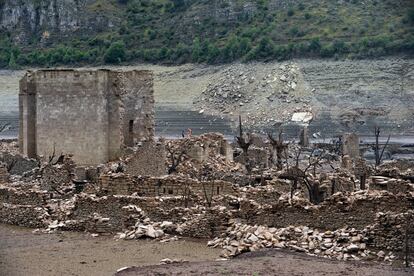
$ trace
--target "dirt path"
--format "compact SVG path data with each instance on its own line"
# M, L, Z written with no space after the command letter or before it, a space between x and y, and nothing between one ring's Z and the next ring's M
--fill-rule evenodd
M182 240L166 243L148 240L126 241L117 241L110 236L93 238L90 234L82 233L65 232L53 234L33 234L31 229L9 226L0 224L0 276L20 276L79 275L98 276L113 275L120 267L133 266L156 265L162 258L181 259L192 261L202 261L213 260L218 257L220 250L208 248L205 241Z
M414 270L407 270L397 269L386 266L362 264L364 263L336 261L313 257L302 254L283 251L271 250L254 253L248 253L244 254L240 257L230 261L222 261L186 263L130 268L117 273L116 276L161 275L237 275L255 276L264 275L291 276L295 276L310 275L315 276L330 275L342 275L381 276L414 275Z

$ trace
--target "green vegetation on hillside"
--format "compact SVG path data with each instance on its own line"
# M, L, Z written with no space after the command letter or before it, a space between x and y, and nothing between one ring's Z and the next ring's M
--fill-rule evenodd
M176 64L188 62L204 63L223 63L238 60L246 61L255 60L282 60L295 57L352 58L374 57L402 53L412 54L414 50L414 2L407 0L376 0L358 1L354 0L334 1L323 0L297 1L278 1L262 0L256 1L226 0L98 0L89 6L92 12L104 11L120 15L120 24L115 28L92 35L75 35L62 39L53 39L53 34L47 44L34 37L29 45L18 45L12 42L12 34L3 32L0 37L0 67L35 66L53 66L61 64L95 64L139 61ZM290 5L282 4L290 2L295 3Z

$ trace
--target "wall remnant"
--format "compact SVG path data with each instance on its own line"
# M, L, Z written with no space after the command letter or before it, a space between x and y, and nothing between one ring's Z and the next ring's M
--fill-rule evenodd
M349 155L349 157L353 160L354 160L360 157L360 153L359 146L360 140L358 135L354 133L348 133L343 135L342 140L343 141L342 146L342 154L345 155Z

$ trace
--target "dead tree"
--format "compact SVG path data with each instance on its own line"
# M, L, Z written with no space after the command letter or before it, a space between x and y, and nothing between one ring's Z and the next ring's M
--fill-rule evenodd
M247 137L244 136L242 125L241 117L239 114L239 136L236 136L236 140L239 146L243 151L243 152L247 157L248 152L248 148L251 146L252 142L252 138L248 132Z
M412 243L414 235L414 225L413 221L414 217L411 215L409 215L406 220L406 224L405 227L403 251L404 257L405 266L408 267L410 266L410 255L412 254L411 250L414 248Z
M5 131L11 126L10 123L7 123L3 124L1 125L0 123L0 133Z
M175 148L171 142L167 143L166 148L169 154L170 164L169 168L168 169L168 174L172 174L177 172L177 168L184 158L187 153L189 142L187 139L183 144L176 147Z
M381 131L379 127L375 127L374 131L375 137L375 144L374 148L375 156L375 162L376 166L379 166L381 163L383 156L385 150L388 145L390 138L390 134L388 137L386 143L382 149L380 154L379 141L380 133Z
M313 149L308 159L308 163L304 169L299 168L299 161L301 153L301 147L295 153L295 165L287 168L287 174L281 176L294 182L291 188L291 199L293 196L294 191L298 188L297 185L302 182L308 191L309 197L309 201L314 204L318 204L322 202L322 193L320 189L320 183L315 179L316 173L316 168L321 167L321 162L324 155L324 151L317 156L315 156L315 149ZM312 169L313 171L313 175L308 172Z
M213 172L211 168L207 167L204 167L202 171L200 181L202 185L204 199L207 206L208 207L210 208L212 206L212 202L214 190L214 178L213 180L209 180L212 179ZM210 183L211 185L211 189L209 194L208 191L208 190L207 183Z
M248 133L247 135L244 135L242 125L241 117L239 114L239 136L236 136L236 141L239 146L242 150L244 155L246 169L250 172L251 169L250 162L248 154L248 150L251 145L253 142L252 136Z
M186 208L188 208L189 201L191 197L191 192L190 181L185 181L185 183L183 183L182 197L183 199L185 209Z
M48 160L48 164L51 165L62 164L64 160L65 155L64 157L63 153L62 152L54 163L53 160L55 159L56 155L56 149L55 144L54 142L52 155L49 155Z
M282 130L280 130L278 136L278 140L277 140L273 137L271 133L268 133L268 138L272 147L272 163L276 165L277 169L281 170L282 168L282 156L288 147L288 144L284 143L282 135ZM276 160L274 160L274 157L276 157Z
M211 188L210 193L208 193L205 180L202 182L203 192L204 197L207 207L211 208L212 204L213 197L214 191L214 180L211 181L213 182L206 182L209 183Z
M304 170L304 174L303 182L305 185L308 191L309 195L309 199L312 203L317 204L318 204L323 200L321 191L320 190L320 183L315 179L314 178L316 175L316 168L318 167L322 167L321 163L323 156L324 158L325 151L322 151L318 156L314 157L315 148L314 148L311 153L308 159L308 164ZM313 169L313 177L308 174L308 169Z

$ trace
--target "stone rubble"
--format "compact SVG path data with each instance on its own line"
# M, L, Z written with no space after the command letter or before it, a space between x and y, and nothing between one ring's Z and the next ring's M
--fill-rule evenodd
M277 68L269 68L266 74L259 78L255 77L256 73L248 65L241 69L236 66L230 66L225 70L220 78L206 87L199 98L194 103L199 109L199 113L209 113L221 115L226 114L232 115L244 113L244 125L250 128L259 128L271 125L278 122L286 122L290 121L293 113L298 112L311 112L309 96L311 92L308 88L301 85L301 74L298 66L294 63L286 63ZM272 107L276 107L281 104L284 104L284 112L275 114ZM263 98L265 102L257 100ZM264 94L264 97L257 97Z
M208 246L215 247L222 247L223 249L221 256L227 258L236 256L244 252L251 252L266 248L285 248L315 256L318 256L340 260L368 260L391 261L397 257L392 252L376 251L367 248L367 243L369 239L365 230L357 230L353 228L344 228L333 231L324 231L310 228L306 226L291 226L284 228L278 228L263 226L240 224L242 223L234 223L223 235L208 242Z
M157 222L157 223L152 222L146 215L144 211L135 205L129 205L121 208L134 213L133 219L136 221L135 224L126 231L118 234L119 239L132 240L130 239L150 238L157 239L165 236L164 230L174 226L171 222L165 221L161 223Z

